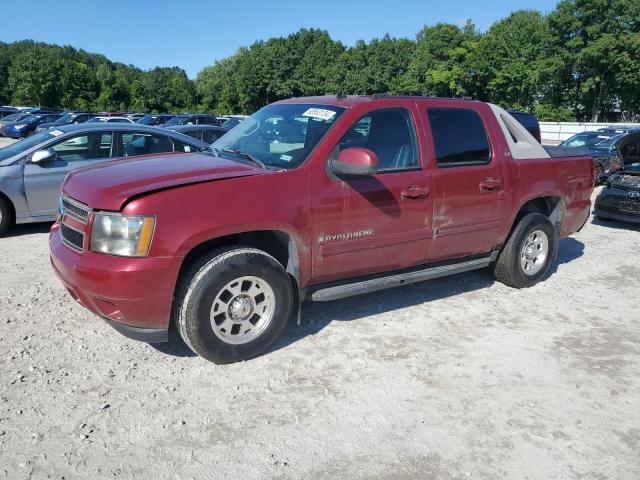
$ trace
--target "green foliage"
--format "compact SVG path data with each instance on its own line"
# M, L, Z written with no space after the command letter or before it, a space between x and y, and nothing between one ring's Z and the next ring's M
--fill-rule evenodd
M342 91L348 94L388 93L442 96L471 96L507 107L534 111L542 120L629 120L640 116L640 2L636 0L562 0L547 16L535 11L517 11L497 22L485 33L479 33L470 21L463 27L441 23L423 28L414 39L397 39L387 35L347 47L333 40L325 30L303 29L288 36L258 41L205 68L192 81L179 67L157 67L148 71L109 61L106 57L71 48L25 41L10 44L0 43L0 103L57 106L70 109L123 110L144 112L195 111L218 113L251 113L271 102L294 96L333 94Z

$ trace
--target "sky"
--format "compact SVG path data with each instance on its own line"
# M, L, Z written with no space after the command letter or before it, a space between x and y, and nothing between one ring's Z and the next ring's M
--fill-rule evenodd
M0 41L9 42L26 39L71 46L107 56L111 60L147 69L157 66L178 66L185 69L190 78L194 78L201 69L236 52L242 46L248 46L257 40L286 36L302 28L320 28L328 31L332 38L350 46L360 39L367 41L388 33L393 37L413 38L423 26L444 22L463 25L469 18L484 32L496 21L519 9L536 9L546 13L554 8L557 0L321 0L314 1L292 0L62 0L55 2L48 0L5 1L0 8Z

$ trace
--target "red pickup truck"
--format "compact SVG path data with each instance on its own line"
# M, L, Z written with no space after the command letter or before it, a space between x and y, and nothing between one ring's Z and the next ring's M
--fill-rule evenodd
M517 288L528 287L543 279L557 252L559 238L578 232L588 218L594 181L593 161L587 156L566 156L566 150L548 153L508 112L487 103L458 99L378 96L297 98L268 105L211 145L210 152L160 155L108 163L70 173L63 186L60 217L50 231L51 264L73 298L129 337L153 343L166 341L169 327L174 324L187 344L200 356L220 364L251 358L266 350L283 330L289 318L296 315L302 300L327 301L490 266L498 281Z

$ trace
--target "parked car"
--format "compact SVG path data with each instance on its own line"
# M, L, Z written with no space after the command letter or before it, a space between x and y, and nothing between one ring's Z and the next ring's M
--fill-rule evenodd
M147 115L136 121L136 123L152 126L156 126L164 124L170 121L175 115L169 114L151 114Z
M583 147L587 148L594 161L594 166L596 173L596 184L601 184L606 181L608 176L622 168L622 164L615 148L617 141L625 135L619 133L603 131L597 131L595 132L583 132L570 137L559 145L566 148Z
M535 137L537 141L541 143L541 131L538 118L534 114L526 112L522 112L511 110L509 112L513 118L514 118L525 127L530 134Z
M13 123L18 121L31 115L30 113L17 112L4 117L0 121L0 136L2 136L2 130L5 125L9 123Z
M216 117L212 115L204 114L185 114L181 115L175 115L172 119L165 123L158 126L167 127L181 125L199 125L203 124L210 125L220 125Z
M601 191L596 200L594 213L597 218L605 220L616 220L634 223L640 223L640 163L634 163L625 167L624 171L615 174L608 178L606 187Z
M167 127L167 129L182 133L203 141L210 144L228 132L228 129L222 126L204 125L179 125Z
M47 130L51 128L57 128L61 126L70 124L83 123L94 117L97 114L89 112L74 111L72 112L67 112L61 115L58 119L53 122L44 123L40 125L36 128L36 132L39 132Z
M34 134L38 126L45 123L54 121L60 117L60 114L32 114L17 121L5 123L2 129L2 135L6 137L16 138L22 138L30 136Z
M244 119L235 117L232 117L226 120L227 121L222 122L221 126L227 129L230 129L241 123Z
M337 97L294 98L266 106L213 144L210 151L188 156L172 155L117 163L70 173L62 186L62 219L53 226L49 238L53 268L74 299L102 317L123 334L152 343L166 341L169 325L173 322L189 347L208 360L225 364L261 354L278 337L303 300L327 301L490 266L498 280L514 288L528 287L542 280L557 254L558 240L579 230L589 217L594 180L593 162L586 153L573 148L571 157L561 157L563 149L546 149L505 110L477 101L412 97Z
M39 133L0 149L0 235L6 232L12 224L54 220L57 212L60 186L64 177L72 170L112 160L122 159L133 156L174 152L189 153L208 148L208 144L179 133L136 124L94 123L84 123L64 126ZM176 166L176 171L180 170L181 166Z
M95 116L87 121L87 123L115 123L132 124L136 123L130 119L125 117L109 116Z
M7 106L4 106L0 107L0 119L10 115L14 114L19 111L16 108Z

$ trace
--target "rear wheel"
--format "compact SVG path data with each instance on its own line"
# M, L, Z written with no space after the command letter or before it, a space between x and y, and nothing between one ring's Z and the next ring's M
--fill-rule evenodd
M494 273L499 281L511 287L520 288L530 287L542 280L555 256L555 251L557 243L557 234L553 225L547 217L538 213L532 213L524 216L515 228L501 252L496 263Z
M174 321L185 343L196 353L206 359L220 364L236 362L257 356L269 347L278 337L284 328L291 314L293 297L291 283L282 265L269 255L257 249L236 247L215 252L194 265L182 278L174 306Z
M13 212L10 205L4 198L0 197L0 236L4 235L8 230L11 226L13 222Z

